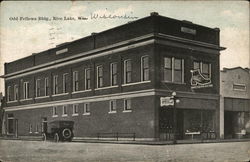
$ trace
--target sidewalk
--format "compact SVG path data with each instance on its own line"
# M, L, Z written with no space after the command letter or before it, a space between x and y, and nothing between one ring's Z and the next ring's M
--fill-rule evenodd
M120 144L130 144L149 145L173 145L173 141L150 141L134 140L136 141L130 140L118 140L120 141L114 140L108 140L100 139L102 140L94 139L73 139L72 143L73 142L77 142L90 143L101 143ZM189 140L178 140L177 139L176 144L193 144L210 143L214 143L233 142L239 142L250 141L250 138L245 138L247 139L223 139L205 140L195 140L197 139ZM16 138L14 137L0 137L0 140L14 140L33 141L42 141L42 138L39 136L24 136Z

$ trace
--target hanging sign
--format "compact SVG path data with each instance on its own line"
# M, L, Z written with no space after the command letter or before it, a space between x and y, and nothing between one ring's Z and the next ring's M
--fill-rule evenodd
M174 102L172 98L170 97L161 97L160 100L160 106L171 106L169 105L173 106L174 104Z

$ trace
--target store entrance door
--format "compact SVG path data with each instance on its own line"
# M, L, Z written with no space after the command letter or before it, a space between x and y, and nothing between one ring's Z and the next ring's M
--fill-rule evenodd
M224 114L224 135L226 139L231 138L233 138L233 131L234 133L233 126L233 112L227 111L225 111Z

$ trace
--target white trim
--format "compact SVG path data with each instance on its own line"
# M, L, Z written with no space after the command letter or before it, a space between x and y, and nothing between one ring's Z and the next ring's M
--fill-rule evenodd
M58 117L58 115L52 115L52 117Z
M152 39L145 41L129 45L115 49L103 52L101 52L97 54L84 57L77 59L72 60L71 57L69 57L63 60L70 60L66 62L61 60L51 61L53 62L45 67L45 63L39 70L38 68L40 67L36 66L33 68L26 69L24 71L14 72L18 74L15 75L14 73L10 74L8 74L5 76L4 76L6 80L21 77L32 74L48 70L61 67L68 65L78 63L87 60L92 59L98 57L104 56L116 53L130 49L132 49L150 44L153 44L155 41L155 39ZM90 51L89 52L81 53L81 56L87 55L87 53L93 54L92 53L94 52ZM78 55L74 55L76 59L76 57ZM14 75L15 76L10 76L10 75ZM32 69L33 71L30 70ZM61 63L58 63L59 62ZM53 65L54 64L56 65ZM48 66L50 67L47 67ZM24 73L25 72L27 73ZM21 73L23 74L20 74ZM8 77L9 76L11 77Z
M93 90L91 89L87 89L89 90L85 90L72 92L72 94L76 94L80 93L89 92Z
M98 88L94 89L95 90L100 90L113 88L117 88L119 86L117 85L113 86L111 86Z
M68 95L70 93L61 93L59 94L55 94L51 96L53 97L65 95Z
M10 103L14 103L18 102L18 100L14 100L12 101L8 101L7 104Z
M78 112L77 114L75 113L76 114L72 114L72 116L79 116Z
M51 107L52 106L50 105L57 106L65 104L75 104L85 102L93 102L104 101L114 99L118 99L131 98L148 96L152 96L156 94L155 89L147 89L149 90L144 90L129 92L118 93L106 95L95 96L87 97L72 99L63 100L47 102L45 103L40 103L24 105L17 106L7 107L4 108L5 111L11 111L22 110L31 109Z
M35 97L35 99L39 99L48 98L51 96L42 96L38 97Z
M88 113L84 113L81 115L90 115L89 111Z
M68 114L63 114L62 117L68 117Z
M122 112L124 113L131 112L133 111L131 110L123 110Z
M33 100L33 98L29 98L25 99L21 99L20 102L26 101Z
M136 82L124 84L120 85L123 86L128 86L140 84L149 83L152 81L150 80L146 80L148 81Z
M116 111L110 111L107 113L112 114L114 114L118 112Z

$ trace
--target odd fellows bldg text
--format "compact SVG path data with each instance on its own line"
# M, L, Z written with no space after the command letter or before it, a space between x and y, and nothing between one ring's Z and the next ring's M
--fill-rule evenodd
M161 16L154 12L149 16L99 33L95 33L81 39L59 45L54 48L5 64L5 74L1 77L5 78L6 97L4 126L6 135L21 136L41 135L44 129L44 122L50 122L56 120L69 120L74 121L74 136L81 138L96 138L99 133L134 133L136 139L153 140L171 140L173 135L173 106L160 107L160 98L170 96L174 90L180 102L176 104L177 126L176 139L186 139L197 138L219 138L219 102L219 79L219 61L220 51L226 48L220 47L219 28L209 28L186 21L181 21Z

